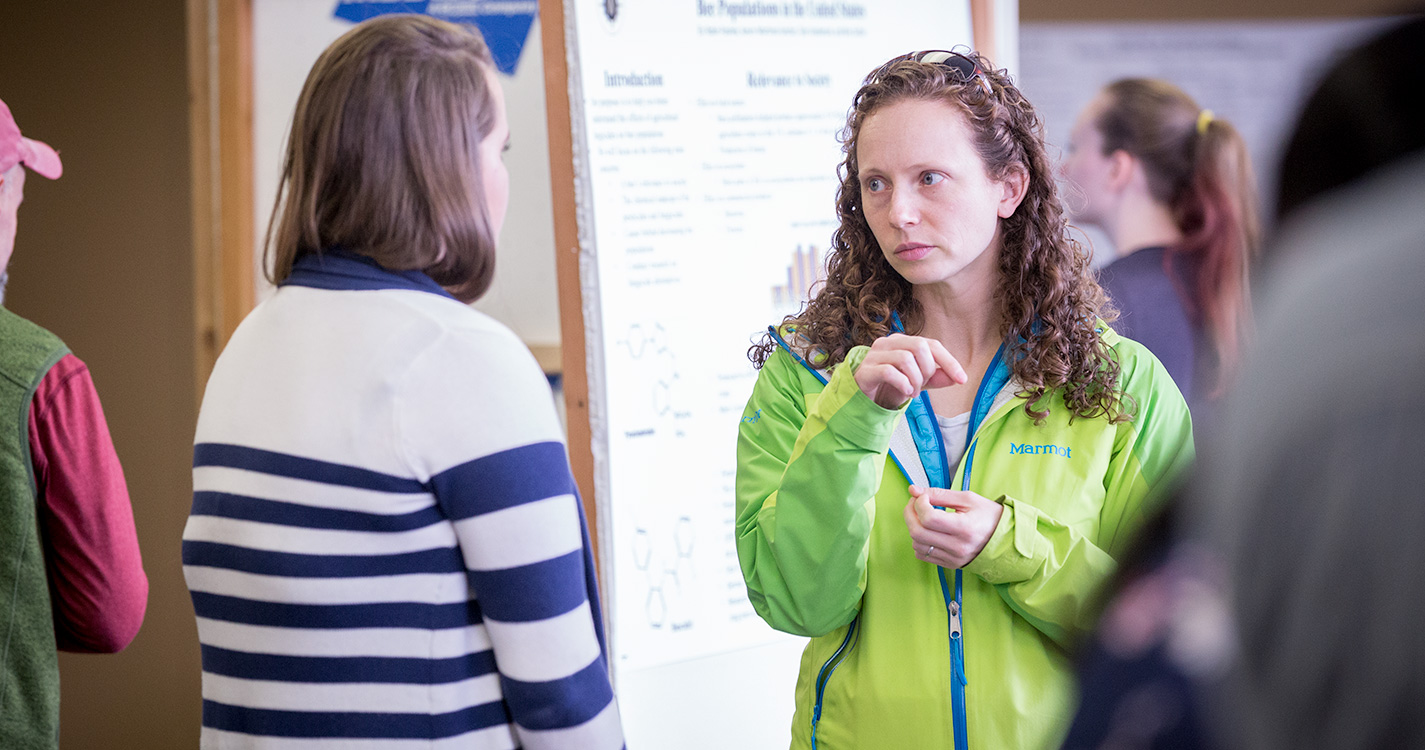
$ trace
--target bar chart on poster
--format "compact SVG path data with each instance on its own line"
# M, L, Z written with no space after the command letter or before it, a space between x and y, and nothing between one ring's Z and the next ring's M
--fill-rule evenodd
M778 746L786 741L800 640L772 630L757 617L747 595L735 550L735 445L742 413L756 376L745 354L754 336L799 307L824 271L824 255L835 227L836 167L842 157L838 136L855 92L869 71L895 54L971 43L969 2L860 0L610 0L603 2L564 2L582 292L602 564L609 611L611 656L631 746L681 747ZM708 726L708 711L738 719L733 727ZM697 738L680 729L698 720Z

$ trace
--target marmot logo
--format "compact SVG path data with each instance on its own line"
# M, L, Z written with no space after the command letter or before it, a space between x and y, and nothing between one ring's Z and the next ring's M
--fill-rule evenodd
M1071 457L1071 447L1063 447L1056 445L1041 445L1019 444L1011 442L1011 454L1051 455L1069 458Z

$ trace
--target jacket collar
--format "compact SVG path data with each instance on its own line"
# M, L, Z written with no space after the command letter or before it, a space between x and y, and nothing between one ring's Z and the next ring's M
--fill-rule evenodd
M456 299L424 272L417 270L396 271L384 268L373 259L335 247L317 253L309 253L296 258L291 274L278 286L298 286L339 291L400 289L426 292Z

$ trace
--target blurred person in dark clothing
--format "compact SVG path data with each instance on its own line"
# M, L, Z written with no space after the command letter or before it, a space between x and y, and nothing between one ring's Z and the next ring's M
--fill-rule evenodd
M1225 564L1240 654L1225 683L1222 715L1231 747L1352 749L1425 747L1425 546L1425 404L1408 397L1425 382L1425 293L1425 153L1336 194L1295 218L1277 243L1293 256L1279 260L1261 318L1262 338L1212 451L1207 451L1190 505Z

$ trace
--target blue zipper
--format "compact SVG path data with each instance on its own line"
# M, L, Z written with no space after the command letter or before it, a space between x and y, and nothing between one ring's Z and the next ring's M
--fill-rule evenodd
M966 687L968 683L964 660L963 623L963 571L957 567L954 571L954 589L952 594L947 583L944 567L937 570L947 611L947 624L951 665L951 688L954 744L955 750L968 750ZM969 490L976 439L975 432L988 414L989 406L1007 378L999 378L1004 349L1001 345L981 382L973 403L967 435L967 447L961 491ZM943 437L937 429L934 437L944 457ZM949 485L948 459L943 459L947 468L943 484ZM930 405L928 393L922 392L928 409Z
M966 690L967 681L964 654L962 619L963 615L963 571L956 568L953 598L946 596L949 627L952 675L952 706L955 750L968 750ZM989 414L994 398L1008 382L1010 373L1004 362L1005 346L1001 343L981 383L973 404L968 429L964 472L961 485L961 491L969 491L978 429ZM943 568L938 568L943 595L948 594ZM937 439L943 447L943 440L937 430Z
M823 665L818 674L815 685L815 701L812 714L811 729L811 744L812 750L817 750L816 734L821 714L825 689L834 671L849 653L848 644L852 644L853 638L858 633L859 615L850 622L846 636L833 654Z
M963 632L963 571L957 568L954 572L954 586L952 591L943 568L937 566L937 574L946 607L950 657L953 732L955 750L968 750L967 711L965 688L968 683L964 661ZM1009 380L1009 372L1004 363L1005 346L1001 344L980 384L975 397L968 426L964 476L961 485L961 491L969 491L977 429L987 416L994 397ZM932 432L939 459L934 476L927 465L927 478L934 486L949 487L950 471L943 438L937 426ZM934 412L927 392L921 391L922 408L933 417ZM900 333L904 330L898 315L892 313L893 330ZM920 437L916 430L912 430L912 437Z

